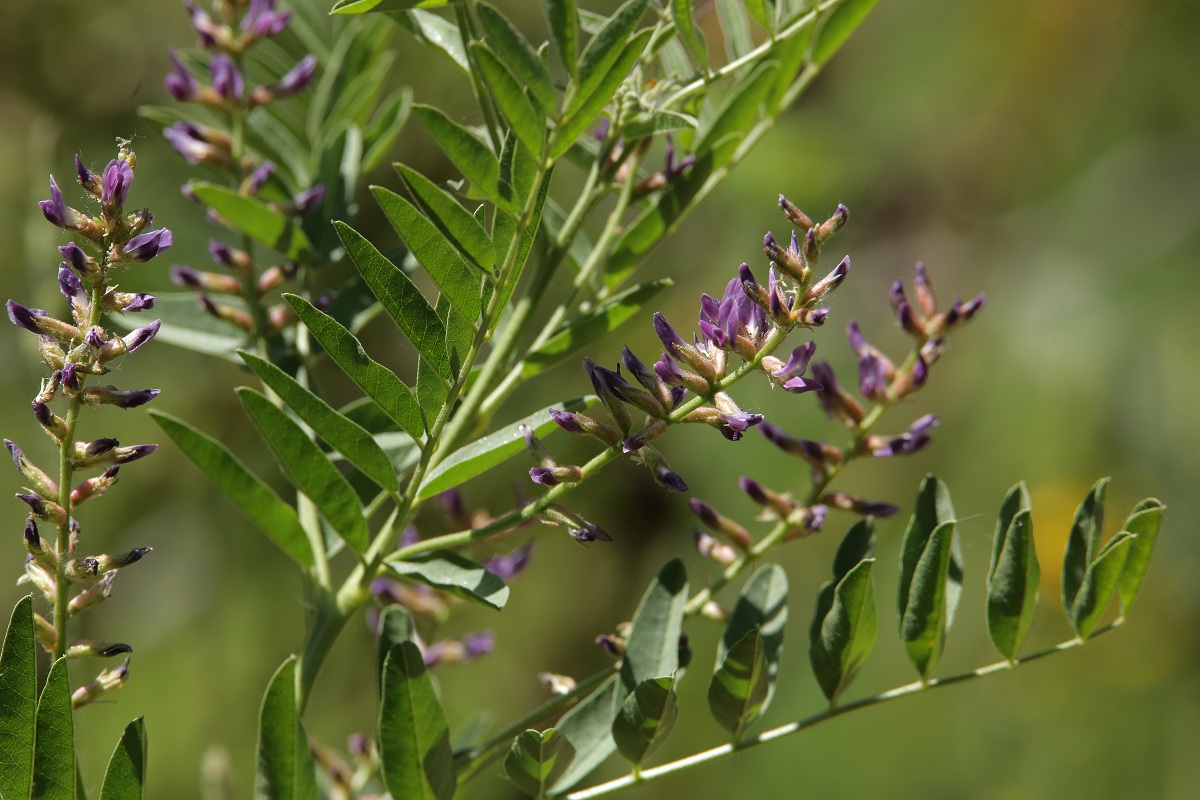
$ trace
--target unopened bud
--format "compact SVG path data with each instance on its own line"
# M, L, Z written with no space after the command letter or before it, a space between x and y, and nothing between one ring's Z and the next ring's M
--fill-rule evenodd
M779 197L778 203L785 216L795 225L805 231L813 227L814 223L806 214L785 197L781 194Z
M72 708L77 709L86 705L105 695L110 693L124 686L128 682L130 658L126 657L122 664L115 668L101 672L94 680L78 688L72 695Z
M133 652L132 647L123 643L108 643L97 640L79 640L68 645L65 655L69 658L86 658L90 657L103 658L108 658Z
M712 506L697 498L692 498L689 502L690 509L707 527L725 537L740 549L745 551L750 549L753 543L749 532L742 526L735 521L719 513Z
M3 440L15 465L33 490L44 497L48 498L57 497L59 493L57 483L48 475L29 460L15 443L8 439Z
M77 506L90 499L102 495L117 482L118 465L109 466L100 476L84 480L73 489L71 493L72 506Z
M703 556L722 566L728 566L738 559L738 552L732 547L699 530L694 530L694 541L697 551Z
M730 610L713 600L708 600L701 608L699 613L701 617L715 622L724 623L728 622L732 615Z
M74 615L96 605L111 596L113 584L118 572L111 571L103 575L100 581L84 591L71 598L68 604L68 614Z
M58 636L56 630L53 625L40 614L35 612L34 619L35 636L39 642L47 652L53 652L57 643Z

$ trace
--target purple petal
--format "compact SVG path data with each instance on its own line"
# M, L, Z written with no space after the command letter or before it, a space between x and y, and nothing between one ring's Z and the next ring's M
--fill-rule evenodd
M60 266L58 274L58 282L60 290L66 299L82 301L85 295L84 288L79 278L67 263L63 262Z
M483 562L483 566L489 571L506 581L510 581L526 569L529 563L534 544L531 540L521 547L509 553L495 556Z
M50 176L49 182L50 188L50 199L37 202L47 220L58 227L68 227L68 221L72 216L72 212L66 205L62 193L53 176Z
M316 55L308 54L287 73L283 76L275 87L275 96L280 97L290 96L300 92L310 84L315 76L317 61Z
M173 244L173 233L167 229L161 229L141 234L130 239L124 247L124 252L127 258L140 262L148 261Z
M555 476L551 468L541 467L534 467L529 470L531 480L535 483L546 486L555 486L560 483Z
M127 348L127 353L132 353L153 339L160 329L161 323L160 319L155 321L145 326L136 329L130 333L123 337Z
M213 83L213 88L223 99L241 101L244 94L244 80L232 59L224 53L218 53L211 58L210 67Z
M114 159L108 163L103 173L101 192L101 203L106 208L118 208L124 205L127 199L134 177L133 171L129 163L121 159Z
M8 317L13 324L35 333L43 333L38 325L36 318L48 316L47 312L40 309L28 308L10 299L7 304Z

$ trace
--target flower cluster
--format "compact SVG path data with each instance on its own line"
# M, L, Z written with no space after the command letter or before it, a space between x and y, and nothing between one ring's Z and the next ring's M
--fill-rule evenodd
M17 497L30 508L23 535L28 555L22 580L35 586L54 609L53 622L36 615L38 639L55 657L109 657L130 652L129 645L88 641L66 642L67 619L103 601L111 594L117 571L138 561L151 549L143 547L117 554L84 555L79 546L81 527L74 514L78 506L104 494L115 484L121 466L153 453L156 444L123 446L114 437L78 442L74 434L82 408L101 404L133 409L157 397L159 389L122 389L106 384L89 385L89 380L106 375L117 361L141 348L155 337L161 324L157 320L122 336L104 327L103 314L138 312L152 308L155 298L149 294L119 291L114 279L115 267L150 260L173 243L169 229L150 229L154 217L147 208L126 213L125 204L133 182L136 158L127 141L121 143L118 156L96 175L76 156L77 182L100 209L95 216L68 206L56 179L50 177L50 198L39 203L46 220L80 237L58 249L63 258L57 273L58 285L70 309L70 319L60 319L43 310L30 308L10 299L7 304L8 318L17 326L38 335L40 359L51 371L31 404L34 415L59 452L58 479L37 466L12 440L4 441L27 486ZM105 672L75 692L73 704L80 707L126 682L128 661L119 668ZM71 486L76 473L95 469L102 471ZM44 538L38 523L58 529L56 537Z
M292 18L290 12L277 9L277 0L217 0L212 15L191 2L184 2L201 47L209 52L207 84L177 51L170 52L172 70L163 81L168 92L178 101L203 105L228 121L228 128L192 121L179 121L164 129L165 139L192 165L203 165L224 176L240 195L262 201L271 210L290 218L307 214L322 205L326 189L318 184L288 191L276 171L276 164L251 152L245 142L244 117L255 108L294 96L310 85L316 76L317 59L310 53L278 80L250 88L239 66L248 50L266 38L283 33ZM235 246L213 238L208 251L214 263L233 273L201 271L182 265L173 266L171 275L176 284L199 291L198 301L205 311L253 336L266 336L294 322L290 309L281 303L259 310L264 297L296 274L297 266L291 261L270 265L257 264L246 240ZM205 207L209 221L235 232L238 228L220 216L190 184L183 189L186 197ZM242 299L242 303L213 300L214 295Z

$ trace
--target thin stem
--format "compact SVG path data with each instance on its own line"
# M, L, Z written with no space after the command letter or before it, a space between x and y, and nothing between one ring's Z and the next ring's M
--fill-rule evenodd
M926 682L918 681L848 703L828 708L811 716L778 727L740 741L725 744L657 767L649 768L591 787L566 794L567 800L589 800L611 794L637 784L642 784L708 762L800 732L818 724L853 711L940 688L1012 670L1018 666L1081 646L1085 641L1076 638L1012 661L1001 661L963 673ZM1090 638L1094 638L1119 627L1123 622L1117 620L1095 631Z

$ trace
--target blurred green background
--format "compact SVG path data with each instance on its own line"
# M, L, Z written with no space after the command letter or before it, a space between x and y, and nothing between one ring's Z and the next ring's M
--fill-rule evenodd
M1006 490L1021 477L1030 484L1043 576L1042 606L1027 651L1071 637L1058 603L1057 570L1073 507L1097 477L1111 474L1109 535L1137 499L1153 494L1168 504L1165 531L1129 626L1079 649L1004 675L858 713L753 752L627 793L628 798L787 796L928 798L1195 797L1200 788L1193 761L1200 748L1200 553L1192 521L1200 517L1199 321L1194 306L1200 286L1200 50L1194 46L1200 6L1183 0L1022 0L970 3L953 0L885 0L796 108L642 271L676 278L659 305L678 326L691 325L700 291L717 292L743 259L762 270L761 236L789 231L773 204L781 191L816 217L845 202L853 221L831 247L851 254L855 265L817 345L847 376L851 361L840 330L856 318L873 342L896 353L905 345L887 310L886 288L923 259L942 298L988 292L988 309L952 343L926 391L893 412L883 429L899 431L928 410L942 417L933 447L913 458L856 465L841 488L908 506L922 474L931 470L949 481L962 522L969 585L938 674L947 675L997 660L983 628L983 583L996 511ZM121 487L81 513L88 549L115 551L150 544L155 553L120 578L114 598L88 617L86 635L130 642L135 649L130 686L79 716L77 734L89 783L96 783L121 725L144 713L150 734L150 797L196 797L203 753L213 744L229 749L239 798L251 796L255 723L260 695L275 667L302 641L302 596L291 566L171 446L122 472ZM131 202L149 206L177 238L169 255L128 272L124 289L168 291L167 263L203 264L209 229L176 189L193 174L134 111L141 102L165 103L166 48L192 43L184 11L164 1L8 0L0 14L0 201L8 237L0 259L0 294L39 307L60 308L54 278L60 233L40 219L48 172L69 182L74 151L102 165L116 136L135 136L140 167ZM518 530L510 544L538 537L534 561L501 616L471 609L453 622L455 631L494 627L499 647L486 660L438 673L452 725L482 708L493 710L499 727L544 698L537 671L586 675L605 661L591 639L630 615L646 583L668 557L686 553L694 587L711 572L691 550L692 521L682 497L666 495L635 469L617 467L580 492L579 506L616 537L615 544L582 549L555 531ZM158 343L120 366L115 383L164 389L157 405L230 442L256 466L269 466L230 390L248 378L232 367ZM781 490L803 486L806 471L756 435L733 445L709 430L683 430L666 437L662 448L699 496L745 520L755 509L735 488L738 475L752 475ZM764 728L815 712L824 703L807 667L807 619L847 519L836 516L822 534L783 551L793 595L781 686ZM313 736L340 748L348 733L373 727L370 641L365 624L351 624L323 675L308 720ZM880 639L850 696L882 690L915 678L894 632L894 576L903 520L880 527ZM41 373L31 335L6 327L3 432L45 463L51 452L27 410ZM684 685L684 717L659 757L668 760L723 741L702 706L717 627L693 621L694 673ZM811 438L838 435L810 399L746 387L737 397L790 431ZM398 33L397 83L414 83L417 101L461 105L464 85L428 80L430 55ZM500 422L588 389L583 372L568 366L518 392ZM143 414L110 411L88 415L84 435L136 442L163 438ZM508 470L465 488L467 502L505 511L528 464L515 460ZM646 357L656 349L647 317L593 348L596 359L612 362L624 342ZM19 575L24 506L5 505L0 562ZM441 169L414 125L402 134L397 157L424 168ZM466 792L476 798L516 797L495 767ZM552 449L583 454L587 448L555 436ZM535 3L510 3L530 24L536 25ZM6 609L24 591L9 583L0 598ZM96 666L75 664L76 685ZM447 529L431 514L427 533ZM386 169L373 180L395 187Z

